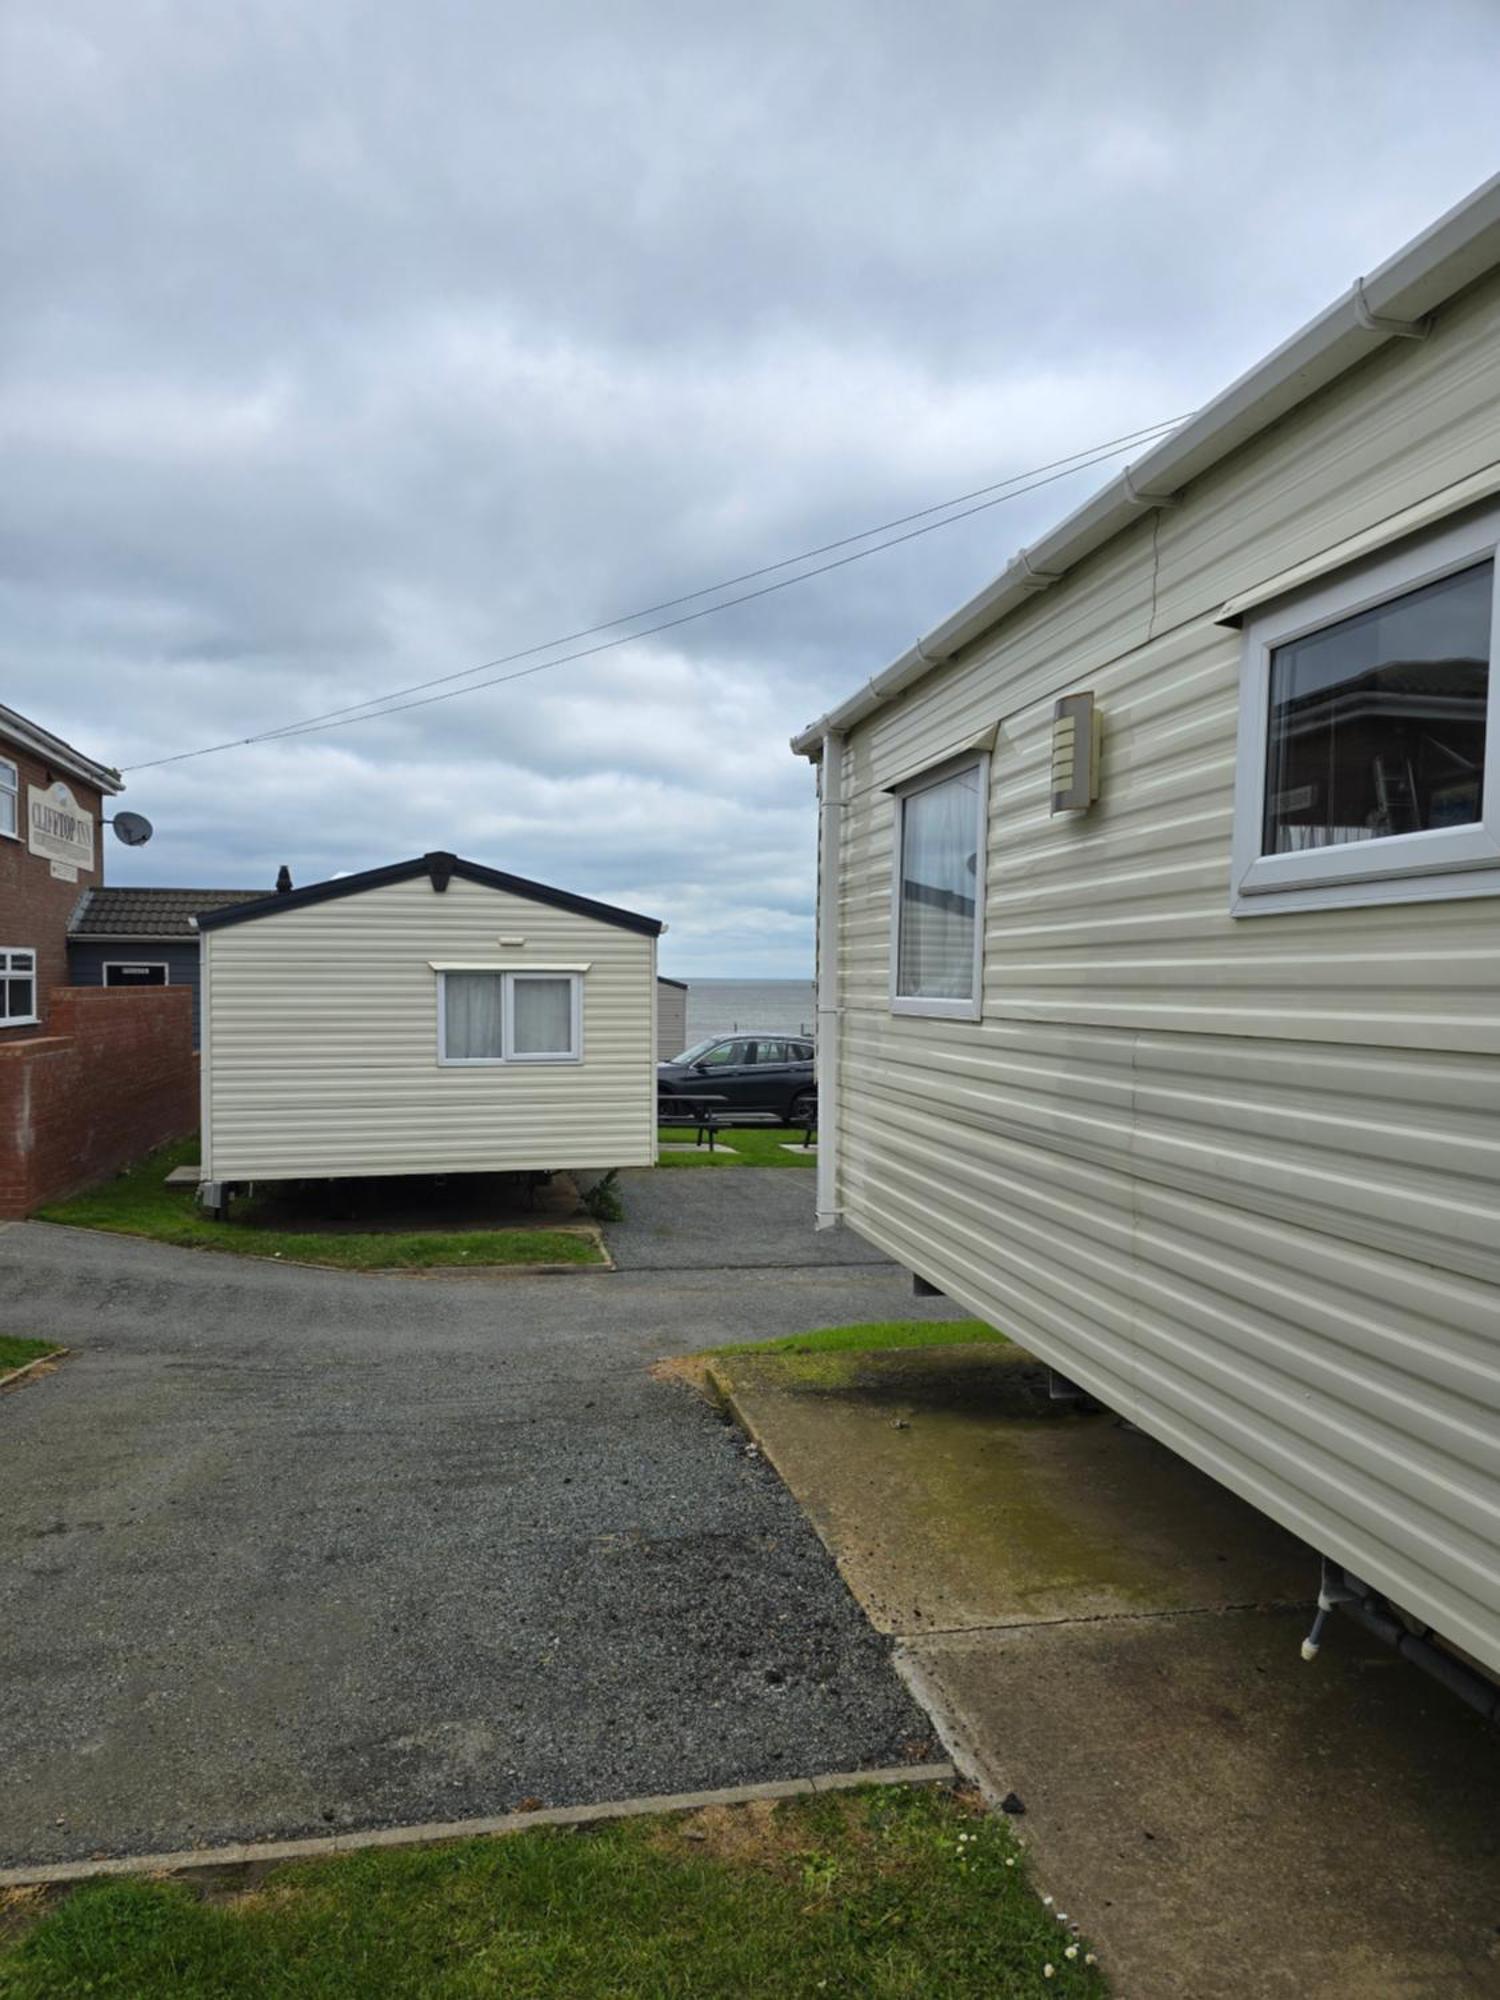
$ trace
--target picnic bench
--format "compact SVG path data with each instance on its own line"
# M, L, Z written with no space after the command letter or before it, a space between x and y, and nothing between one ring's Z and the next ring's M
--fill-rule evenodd
M695 1127L695 1144L702 1146L706 1135L709 1151L714 1150L715 1133L722 1127L722 1108L728 1105L728 1099L721 1095L707 1094L658 1097L658 1126L675 1124Z
M803 1149L810 1148L817 1133L817 1114L815 1101L812 1109L787 1122L777 1112L746 1109L726 1110L729 1100L722 1095L694 1093L658 1098L658 1124L692 1126L695 1132L695 1143L701 1147L707 1138L708 1151L714 1151L717 1133L736 1126L789 1124L791 1129L803 1129Z

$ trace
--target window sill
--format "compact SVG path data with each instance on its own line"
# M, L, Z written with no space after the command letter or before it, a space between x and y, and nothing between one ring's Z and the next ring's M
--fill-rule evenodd
M1423 902L1500 897L1500 865L1490 867L1449 870L1422 875L1393 876L1256 891L1238 890L1231 900L1230 915L1236 919L1301 912L1406 905Z
M977 1021L983 1016L980 1004L972 999L955 1000L925 999L910 997L892 997L889 1004L892 1016Z
M520 1056L488 1058L459 1058L439 1057L437 1066L447 1068L484 1068L488 1069L580 1066L583 1057L575 1055L541 1056Z

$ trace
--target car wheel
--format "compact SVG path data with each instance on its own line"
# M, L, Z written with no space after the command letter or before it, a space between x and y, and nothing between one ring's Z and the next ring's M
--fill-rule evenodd
M816 1092L805 1091L798 1094L791 1100L786 1113L785 1122L789 1128L804 1121L807 1117L816 1113L817 1101Z

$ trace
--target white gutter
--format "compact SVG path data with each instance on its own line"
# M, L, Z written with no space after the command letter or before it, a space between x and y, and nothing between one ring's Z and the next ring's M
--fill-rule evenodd
M48 731L7 707L0 705L0 737L18 746L51 768L77 778L102 794L112 796L124 790L124 783L119 770L99 764Z
M830 730L821 744L819 835L816 934L816 1077L818 1092L818 1151L816 1165L816 1230L835 1227L840 1218L837 1172L838 1125L842 1022L839 910L841 851L843 736Z
M1171 502L1181 488L1391 340L1424 338L1426 315L1500 262L1500 175L1496 175L1301 329L1029 549L1023 550L996 579L854 695L791 739L794 753L817 759L825 734L846 731L941 664L1138 519L1143 511Z

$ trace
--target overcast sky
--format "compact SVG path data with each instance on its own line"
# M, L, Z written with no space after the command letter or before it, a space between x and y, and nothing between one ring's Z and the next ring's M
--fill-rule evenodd
M1494 170L1500 11L1494 0L1269 4L885 4L479 5L473 0L7 0L0 35L4 306L0 321L0 699L122 768L347 705L572 632L1191 409ZM664 971L801 976L811 967L812 779L786 738L891 659L1106 476L1097 469L793 590L557 670L378 721L130 773L124 801L156 822L149 848L107 850L110 880L268 887L282 859L301 883L440 847L664 917Z

